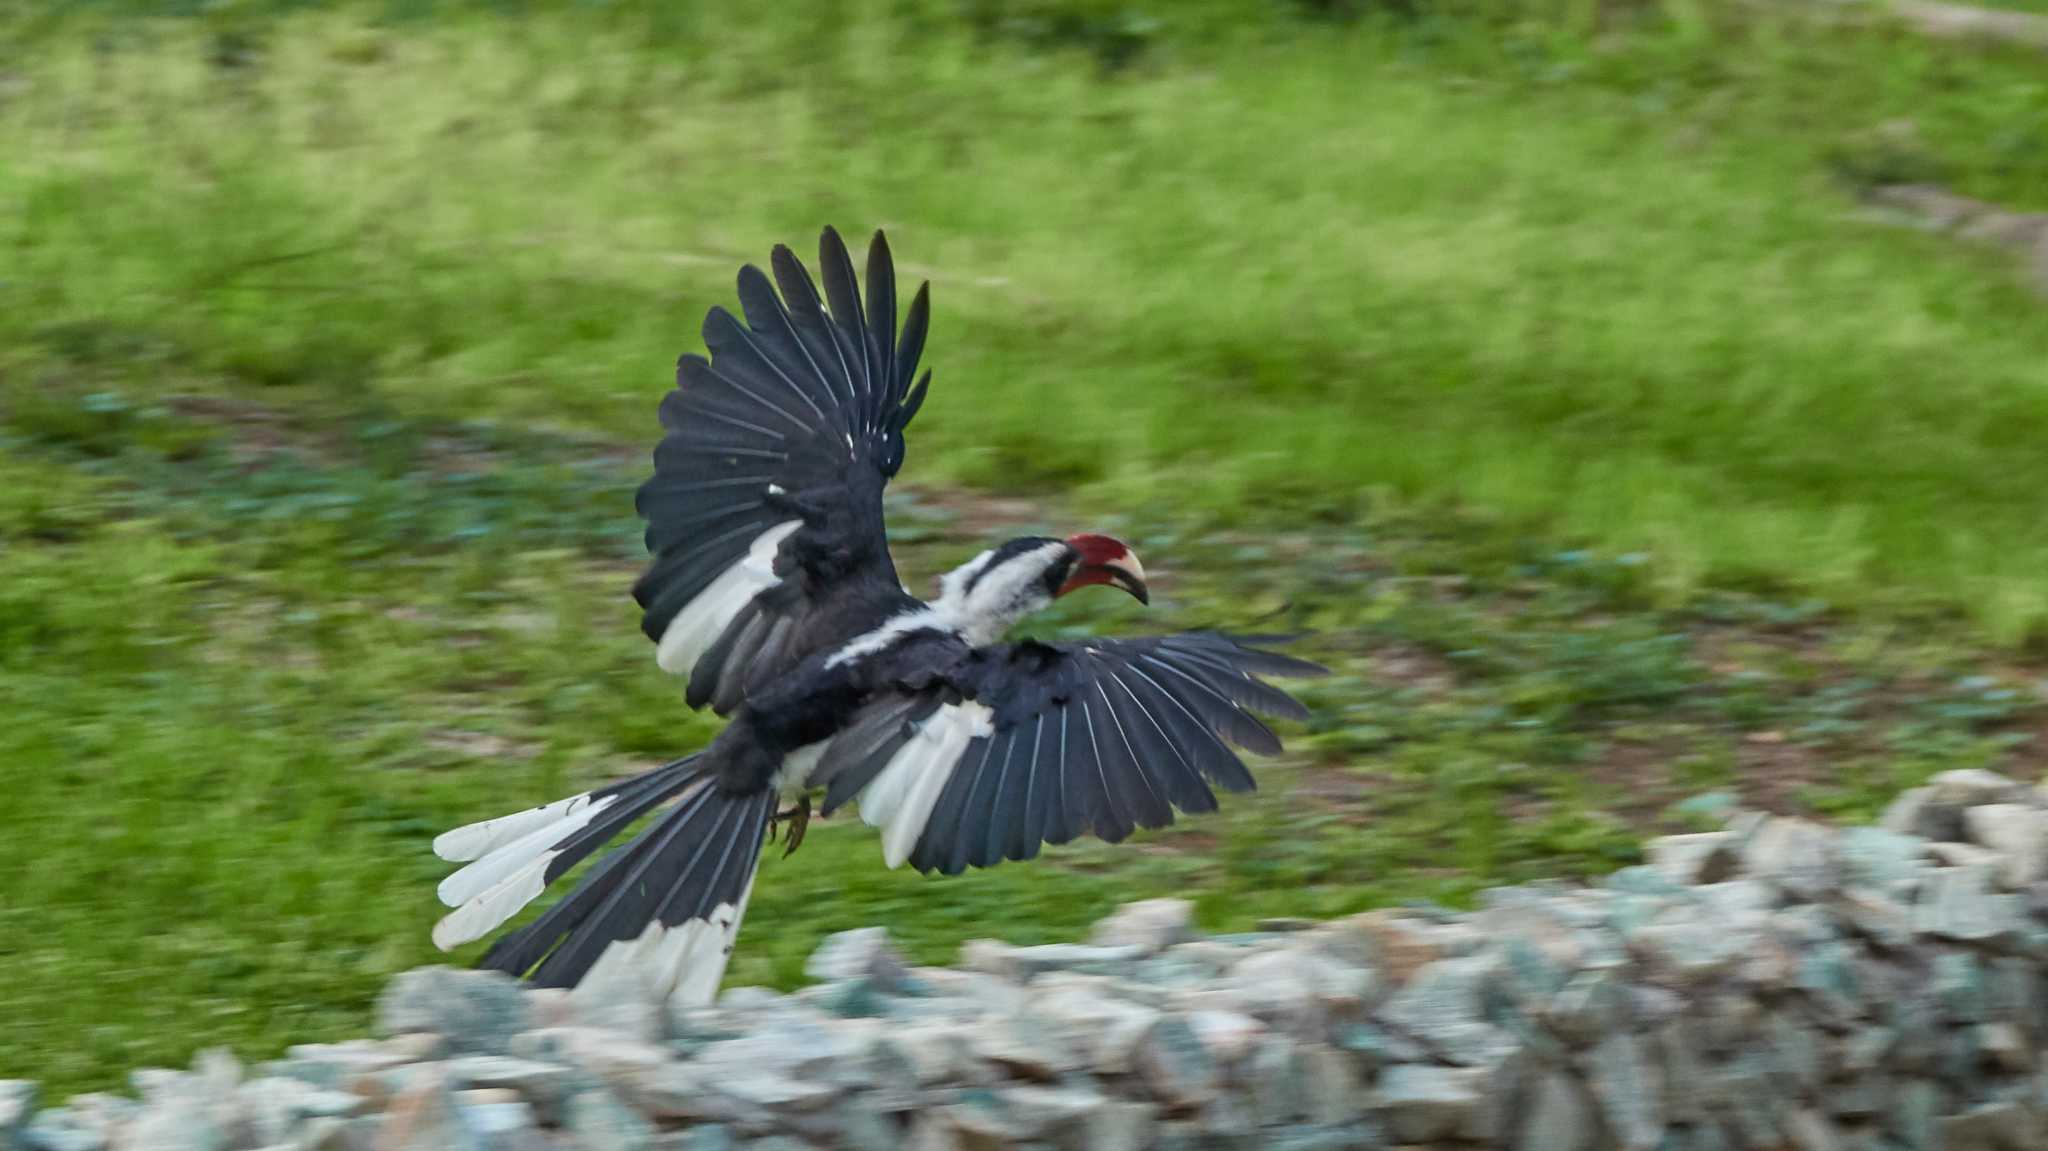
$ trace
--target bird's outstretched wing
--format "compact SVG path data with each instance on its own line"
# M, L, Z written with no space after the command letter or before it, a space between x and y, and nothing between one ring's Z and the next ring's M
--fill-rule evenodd
M1164 827L1178 810L1192 813L1216 810L1211 784L1229 791L1250 791L1255 783L1231 745L1270 755L1281 751L1280 739L1253 713L1298 718L1308 713L1294 698L1256 677L1322 676L1321 666L1250 646L1254 641L1208 633L1054 644L1029 642L972 649L941 670L909 669L902 690L882 696L832 741L808 780L827 789L825 812L857 796L863 820L881 829L886 863L948 873L1036 856L1041 843L1059 844L1086 833L1118 843L1136 827Z
M687 702L726 714L753 688L817 649L884 619L904 597L887 548L881 491L903 462L905 428L923 401L931 374L912 384L928 328L928 285L919 287L898 336L895 276L887 242L877 231L868 250L865 307L849 251L829 227L820 240L823 299L805 268L785 246L773 250L771 277L750 264L737 277L744 322L721 306L710 310L702 331L711 358L687 354L679 362L677 388L663 399L659 414L667 433L654 453L655 473L637 493L653 563L633 588L661 668L689 678Z

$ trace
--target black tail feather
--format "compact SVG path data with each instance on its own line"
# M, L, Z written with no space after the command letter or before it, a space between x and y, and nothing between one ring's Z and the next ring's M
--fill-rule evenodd
M480 966L526 977L538 986L573 987L612 943L638 938L654 919L668 927L709 916L721 904L737 906L750 884L776 797L772 789L744 795L723 791L710 767L698 767L669 790L682 799L629 842L608 854L568 893L531 924L500 939L481 960Z

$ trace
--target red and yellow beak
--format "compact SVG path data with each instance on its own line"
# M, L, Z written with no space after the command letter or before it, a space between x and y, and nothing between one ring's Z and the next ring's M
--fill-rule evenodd
M1149 604L1149 591L1143 567L1133 552L1121 541L1102 535L1085 534L1071 537L1067 542L1076 551L1078 559L1067 580L1058 591L1061 596L1083 587L1098 585L1111 585L1123 589L1143 604Z

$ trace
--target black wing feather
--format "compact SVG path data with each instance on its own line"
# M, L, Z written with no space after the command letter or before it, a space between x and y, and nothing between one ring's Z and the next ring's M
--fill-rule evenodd
M972 649L957 643L951 656L936 653L931 643L905 656L896 694L874 706L837 738L809 782L826 785L828 811L856 794L878 775L908 739L911 700L925 701L918 723L943 704L970 702L987 708L995 733L970 740L948 771L908 860L920 870L947 873L1035 855L1043 843L1060 844L1084 833L1117 843L1137 827L1156 828L1171 823L1175 811L1208 812L1217 806L1211 784L1233 791L1253 789L1254 780L1229 745L1270 753L1280 750L1277 736L1244 709L1248 705L1295 717L1305 712L1290 696L1250 676L1250 666L1284 669L1288 674L1323 674L1315 664L1257 651L1223 635L1192 635L1065 644L1029 642Z
M822 648L869 629L910 604L889 557L880 496L903 460L903 433L925 393L910 386L928 329L928 286L920 286L899 336L896 277L887 240L877 232L867 252L866 308L850 254L839 234L828 227L820 237L819 260L825 295L788 247L774 248L770 273L750 265L739 272L736 285L740 316L722 306L708 309L701 333L710 358L688 354L678 361L676 390L664 397L658 413L666 434L654 454L655 472L636 498L653 561L634 587L645 632L659 644L685 610L774 527L797 522L776 548L770 586L789 593L766 600L744 580L720 585L735 591L692 612L690 630L662 649L663 665L688 676L687 702L728 715L754 689Z

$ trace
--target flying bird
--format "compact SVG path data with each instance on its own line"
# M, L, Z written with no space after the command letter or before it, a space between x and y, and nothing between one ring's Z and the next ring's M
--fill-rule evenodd
M437 888L449 911L432 933L444 951L489 935L596 850L660 807L668 808L532 922L498 939L481 963L546 986L574 986L598 969L630 969L660 996L707 1003L715 994L749 899L763 845L783 830L789 852L801 841L817 791L827 815L849 802L880 835L884 863L949 874L1035 856L1041 847L1089 834L1110 842L1217 806L1213 790L1250 791L1255 781L1231 747L1276 754L1281 742L1255 714L1305 717L1301 704L1259 678L1322 675L1322 667L1257 647L1258 641L1209 633L1057 643L1001 641L1011 626L1077 589L1107 585L1149 603L1145 570L1126 544L1102 534L1010 539L943 576L936 600L920 601L901 584L887 546L882 493L905 459L904 431L926 398L931 372L916 377L928 330L929 284L920 285L897 328L898 295L889 245L877 231L867 253L864 299L846 245L828 227L818 252L824 295L789 248L775 247L769 273L749 264L737 276L742 317L713 306L702 329L709 356L685 355L658 412L664 432L636 501L652 563L632 588L660 668L686 679L686 704L730 719L706 748L622 782L444 833L432 845L443 860L466 863Z

